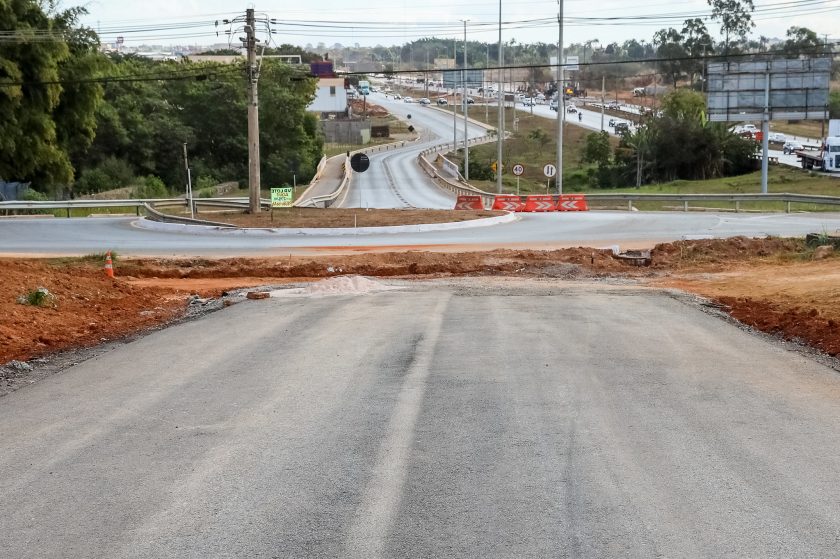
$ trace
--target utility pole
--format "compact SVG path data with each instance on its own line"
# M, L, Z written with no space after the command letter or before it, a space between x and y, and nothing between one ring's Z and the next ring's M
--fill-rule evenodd
M498 77L498 115L497 138L497 166L496 170L497 192L501 194L503 190L502 176L503 168L504 115L504 108L503 104L504 100L503 87L503 73L502 69L503 65L502 20L502 0L499 0L499 28L498 51Z
M482 97L484 101L485 107L485 122L489 124L489 106L487 92L487 80L485 76L489 70L489 42L486 45L486 68L483 74L483 78L482 83L483 84Z
M605 75L603 75L602 78L601 106L601 120L600 127L601 131L604 131L605 104Z
M558 0L558 26L559 30L558 39L558 83L557 92L558 96L557 107L558 128L556 182L558 195L562 195L563 189L563 134L565 107L565 102L563 72L564 71L563 60L563 0Z
M186 191L187 199L189 205L191 218L195 218L194 211L195 207L193 203L192 187L191 182L191 173L188 162L188 153L187 144L186 141L183 145L184 158L187 181L187 187Z
M467 50L466 29L468 20L463 20L464 28L464 52L462 76L463 94L462 100L463 104L464 126L464 176L465 180L469 181L469 159L468 136L468 113L467 80Z
M248 100L247 111L248 133L249 171L249 211L253 214L259 214L261 210L260 195L260 162L259 139L258 71L256 61L256 47L255 16L253 7L246 10L246 21L245 30L246 36Z
M453 39L453 44L453 90L452 99L453 121L453 152L457 153L457 105L456 103L457 83L455 76L457 76L457 39Z

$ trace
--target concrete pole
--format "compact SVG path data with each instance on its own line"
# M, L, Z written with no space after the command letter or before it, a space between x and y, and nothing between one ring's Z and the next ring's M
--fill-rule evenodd
M255 19L254 8L249 8L246 12L246 23L245 30L246 34L248 103L247 108L249 167L249 211L253 214L259 214L261 210L260 199L260 156L259 133L259 114L256 55Z
M559 30L558 39L558 89L557 116L558 120L557 155L557 161L556 182L558 195L562 195L563 191L563 138L564 118L565 110L563 53L563 0L558 0L558 26Z
M468 113L467 90L467 77L466 72L468 67L467 60L467 47L466 32L467 20L463 20L464 26L464 54L462 75L463 89L463 98L464 130L464 176L465 180L469 181L469 160L468 137Z
M605 130L604 126L605 114L605 76L602 76L602 84L601 107L601 115L600 130L603 131Z
M765 75L765 100L764 113L762 121L762 152L761 175L761 180L762 194L768 194L769 150L769 133L770 111L770 74L769 70Z
M499 27L498 50L498 90L497 94L498 100L498 115L497 138L497 168L496 172L497 188L497 192L501 194L503 190L502 176L503 170L503 152L504 130L504 109L503 104L504 100L503 87L503 74L502 70L504 57L503 56L502 29L502 0L499 0Z
M453 77L453 92L452 99L453 121L453 152L457 153L457 104L455 104L457 88L457 83ZM457 47L456 40L453 40L453 66L454 64L453 72L457 67ZM458 75L456 71L454 75Z
M195 207L193 201L193 197L191 181L191 173L188 162L188 150L186 141L183 145L185 168L187 176L187 186L186 193L190 211L191 218L195 219L194 211Z

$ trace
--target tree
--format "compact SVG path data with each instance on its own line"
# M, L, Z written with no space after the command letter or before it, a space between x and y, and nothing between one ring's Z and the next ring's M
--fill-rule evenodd
M539 153L539 155L543 155L543 149L545 145L550 139L548 134L541 128L535 128L529 132L528 139L535 143Z
M830 93L829 104L829 118L836 119L840 119L840 91L834 91Z
M611 154L611 147L609 139L609 134L605 131L589 133L585 138L584 149L583 147L581 158L583 163L593 163L602 166L606 165L610 162Z
M698 59L703 58L708 54L714 52L714 43L703 20L698 18L685 20L681 33L683 37L683 41L682 46L689 57ZM695 77L698 72L701 72L705 61L701 60L685 60L684 69L689 75L692 85L695 81Z
M731 49L731 44L730 37L735 36L741 41L745 40L747 35L755 25L752 19L752 13L754 10L754 0L707 0L707 2L712 8L711 18L720 22L721 28L721 32L725 37L725 54L729 54Z
M668 94L663 98L661 109L664 114L675 119L680 120L701 122L705 117L706 101L704 95L695 91L687 89L678 89Z
M63 95L62 70L77 62L67 40L72 45L76 14L82 13L82 9L56 14L56 1L19 0L0 4L0 28L14 31L13 40L0 44L0 78L5 84L0 89L0 177L7 180L29 180L34 182L35 188L43 190L52 185L67 184L72 180L73 170L69 156L62 143L70 140L72 133L67 127L60 127L65 136L60 137L59 126L55 120L57 108L66 101L62 122L81 124L80 136L90 136L88 115L97 102L95 92L74 106L71 96ZM77 79L89 78L91 68L81 64L71 72Z
M787 39L783 45L782 49L787 55L795 57L801 54L817 54L824 48L816 33L810 29L803 27L791 26L786 33Z

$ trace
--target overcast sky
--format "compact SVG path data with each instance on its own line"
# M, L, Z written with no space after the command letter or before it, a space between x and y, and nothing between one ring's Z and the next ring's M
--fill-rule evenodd
M461 37L463 33L461 19L468 19L468 37L473 40L494 41L498 39L498 2L483 0L384 0L377 2L326 0L299 2L264 0L253 7L279 21L275 42L301 45L318 43L368 46L400 44L422 36ZM113 42L121 35L127 45L149 44L202 45L226 41L224 24L218 29L223 32L217 39L212 21L241 15L250 4L226 0L148 0L133 2L118 0L93 0L86 4L90 13L83 22L100 30L103 42ZM564 0L565 44L598 38L602 44L634 38L649 40L654 32L663 27L681 27L682 19L710 14L707 0ZM834 39L840 39L840 0L756 0L754 36L782 37L791 25L805 26ZM514 39L518 42L557 42L557 0L502 0L502 18L509 22L547 18L555 20L535 26L531 23L513 24L503 32L504 40ZM615 24L585 18L634 17L647 16L654 19L643 21L625 21ZM716 36L719 25L710 21L706 23ZM328 29L320 23L310 27L303 22L323 22L334 27ZM793 4L804 4L811 8L794 8ZM65 5L74 4L73 0L65 0Z

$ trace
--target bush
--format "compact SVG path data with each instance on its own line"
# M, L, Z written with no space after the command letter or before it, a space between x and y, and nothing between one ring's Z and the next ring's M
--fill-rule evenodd
M18 303L27 305L40 307L47 306L55 306L55 296L47 289L43 287L32 290L30 290L25 294L18 297Z
M142 184L137 186L133 189L131 194L132 198L146 199L157 198L167 198L170 194L167 188L161 179L155 176L149 175L144 180Z
M80 194L92 194L126 186L132 183L135 179L131 166L127 162L113 157L109 157L103 161L98 166L83 170L75 182L74 191Z

